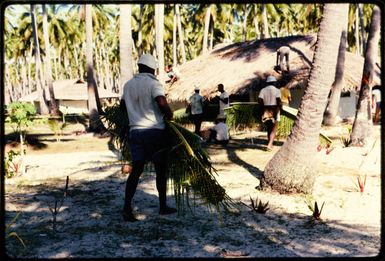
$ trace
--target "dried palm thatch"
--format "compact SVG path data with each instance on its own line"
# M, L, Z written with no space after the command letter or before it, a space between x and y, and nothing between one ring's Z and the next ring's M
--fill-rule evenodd
M166 128L169 138L168 174L175 193L175 198L180 214L187 210L187 206L191 206L190 201L198 199L211 209L211 207L215 207L220 214L220 208L222 205L225 209L236 208L237 204L227 195L224 188L215 180L214 174L217 174L210 161L208 154L201 146L199 137L180 125L171 121L167 121ZM108 130L111 134L113 139L121 150L123 154L129 154L129 140L128 136L129 130L129 121L126 111L121 109L119 104L105 110L104 120L106 121Z

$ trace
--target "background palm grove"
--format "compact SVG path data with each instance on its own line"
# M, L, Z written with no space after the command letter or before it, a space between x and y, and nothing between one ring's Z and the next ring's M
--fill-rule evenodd
M140 4L124 5L106 4L82 5L50 4L12 5L6 6L4 14L4 60L5 64L4 83L5 104L18 100L21 96L46 86L49 79L56 80L72 78L86 79L86 64L92 62L97 86L119 93L121 89L121 77L126 78L125 74L132 74L132 70L136 73L136 62L141 53L150 53L156 55L161 69L164 64L182 64L210 50L219 43L229 43L242 42L265 38L307 34L317 32L322 12L322 4L234 4ZM373 4L349 4L348 33L347 50L363 55ZM86 45L86 31L92 31L92 44ZM87 52L92 52L92 59L87 62ZM126 58L128 63L121 67ZM92 21L87 24L88 15ZM47 112L47 108L41 112Z

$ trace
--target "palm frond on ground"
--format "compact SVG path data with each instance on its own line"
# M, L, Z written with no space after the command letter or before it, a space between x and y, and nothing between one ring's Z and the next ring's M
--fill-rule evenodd
M221 205L226 208L234 208L236 205L226 193L224 188L218 183L214 176L217 172L212 166L208 153L200 146L200 137L174 122L171 121L166 123L170 134L170 141L172 145L170 152L168 161L169 165L169 176L172 180L177 206L182 212L191 207L190 203L191 199L199 199L208 207L214 206L219 211Z

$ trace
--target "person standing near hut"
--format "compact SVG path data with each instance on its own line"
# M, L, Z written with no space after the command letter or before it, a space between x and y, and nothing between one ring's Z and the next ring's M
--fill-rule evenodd
M229 108L229 95L224 89L224 85L222 84L218 84L218 90L221 94L219 96L219 116L225 116L225 109L228 108Z
M189 99L190 104L191 108L191 119L193 122L195 126L195 134L200 135L201 124L203 120L203 107L204 97L199 94L200 90L199 86L195 84L194 93Z
M139 73L135 75L132 79L125 83L121 103L122 109L126 109L128 114L130 131L129 135L130 145L130 150L132 158L132 171L128 177L125 192L125 198L123 210L123 217L125 221L133 222L137 220L133 214L131 203L133 198L146 161L153 161L156 173L156 186L158 191L160 208L159 213L162 215L175 213L177 209L166 206L166 194L167 188L166 165L167 153L165 149L167 146L167 136L164 119L171 120L173 117L173 113L167 102L162 84L156 79L155 72L158 66L154 56L147 54L143 54L138 61Z
M372 88L372 102L374 113L374 124L378 124L380 112L381 112L381 94L380 87L381 86L377 85Z
M280 90L276 86L277 79L273 76L268 76L266 82L267 86L262 89L259 94L258 101L263 107L262 122L266 125L267 131L267 136L268 142L266 150L271 151L273 147L273 143L275 138L278 125L280 118L279 112L282 105L280 97Z
M280 88L281 101L282 105L289 106L290 103L292 98L291 99L291 94L290 90L286 87L285 88L284 86Z

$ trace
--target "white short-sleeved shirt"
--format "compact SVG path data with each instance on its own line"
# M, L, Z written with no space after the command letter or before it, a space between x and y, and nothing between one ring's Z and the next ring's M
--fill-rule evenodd
M280 90L274 86L273 85L269 85L267 86L261 90L258 97L262 99L263 99L265 107L266 106L272 106L277 105L277 103L276 99L279 98L280 98Z
M155 99L157 96L165 96L164 89L160 82L156 78L155 76L149 73L140 73L135 75L132 79L125 83L122 98L125 102L129 120L130 129L149 129L153 128L158 129L165 129L165 124L163 118L164 115L161 112Z
M220 113L219 114L221 115L225 115L224 110L227 108L229 108L229 101L226 103L225 103L220 100L219 103L219 109ZM225 91L221 93L219 97L221 99L229 98L229 96L227 92Z
M375 98L376 102L381 102L381 91L378 89L374 89L373 91L372 89L372 94Z
M223 122L220 122L213 126L213 128L216 132L216 140L221 141L225 140L229 140L228 129L227 124Z
M191 104L191 113L192 115L201 114L203 113L203 98L200 94L196 93L194 93L189 99L189 100Z

